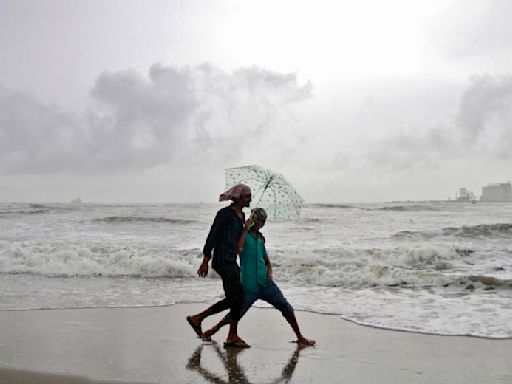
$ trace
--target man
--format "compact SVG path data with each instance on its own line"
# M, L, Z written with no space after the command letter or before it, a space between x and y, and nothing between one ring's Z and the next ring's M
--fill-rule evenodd
M300 330L293 308L286 299L277 285L273 280L273 270L265 246L265 239L259 230L265 225L267 214L263 208L255 208L252 212L250 219L246 221L242 234L237 243L237 250L240 254L241 279L243 288L245 295L244 300L239 318L243 317L255 301L259 299L263 300L270 304L280 311L291 327L297 337L296 343L303 346L310 346L315 345L315 341L304 337ZM203 334L203 338L208 340L225 325L231 322L231 313L224 317L221 321Z
M243 231L245 220L243 208L249 207L251 200L251 191L249 187L243 184L239 184L220 195L219 201L232 200L232 204L219 210L210 229L203 251L203 260L197 272L200 277L206 277L208 273L208 263L212 258L212 267L221 277L225 294L225 298L200 313L186 318L189 323L198 336L202 337L201 323L207 317L230 308L230 328L224 346L229 347L248 348L248 344L238 336L237 328L244 296L240 276L240 270L237 263L237 243ZM213 260L211 254L213 248Z

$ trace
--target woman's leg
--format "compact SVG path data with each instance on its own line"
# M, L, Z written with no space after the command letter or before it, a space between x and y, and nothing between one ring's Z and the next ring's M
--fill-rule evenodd
M203 333L203 339L208 340L224 326L231 323L231 317L229 313L226 316L211 328ZM259 297L258 293L246 292L244 295L244 300L240 314L240 318L242 318L252 305Z
M304 337L301 332L296 318L294 312L293 308L286 299L277 285L273 282L271 282L261 290L261 299L267 302L273 306L280 311L292 328L297 337L297 343L305 345L315 345L315 340L310 340Z

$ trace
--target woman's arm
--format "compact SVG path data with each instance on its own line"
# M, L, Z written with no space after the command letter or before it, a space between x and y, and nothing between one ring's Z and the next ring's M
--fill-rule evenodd
M269 281L273 281L273 271L272 264L269 259L268 255L265 255L264 258L265 264L267 268L267 280Z

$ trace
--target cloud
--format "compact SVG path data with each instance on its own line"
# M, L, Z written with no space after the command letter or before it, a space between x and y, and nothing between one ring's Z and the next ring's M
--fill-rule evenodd
M457 115L457 125L462 135L463 143L467 145L475 145L481 139L483 145L491 145L490 150L497 149L503 144L503 138L508 137L512 129L512 76L496 76L487 75L483 76L474 76L470 81L470 85L463 95L461 101L460 108ZM507 145L512 144L508 140Z
M461 0L455 2L444 8L432 18L429 29L433 44L447 57L457 59L480 55L494 54L508 51L512 42L512 23L510 23L510 15L512 11L512 3L507 0L478 0L469 2Z
M311 97L311 83L299 84L296 74L283 74L256 67L238 69L229 73L209 64L179 68L157 64L151 67L146 77L135 71L102 72L91 89L91 107L79 115L66 112L57 106L45 104L31 95L0 87L0 171L10 173L109 172L150 168L161 164L209 161L225 161L237 156L241 144L249 137L261 140L284 119L288 118L293 105Z
M399 110L393 110L387 106L382 107L381 101L372 99L371 103L366 102L362 111L366 119L364 129L372 125L385 128L383 134L362 135L360 146L361 150L351 161L352 166L358 168L378 169L385 172L407 172L420 170L445 168L460 161L482 162L487 164L512 158L510 148L512 144L512 76L472 76L465 88L459 93L457 109L450 113L450 109L440 110L437 102L431 105L428 97L417 101L412 96L408 102L404 98L400 103L390 98L386 103L400 106ZM420 118L405 118L411 108ZM426 113L422 114L420 109L414 108L422 101Z

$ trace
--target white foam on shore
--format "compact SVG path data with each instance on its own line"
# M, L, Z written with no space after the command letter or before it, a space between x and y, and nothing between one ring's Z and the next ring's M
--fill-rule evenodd
M295 309L326 314L337 314L346 319L364 325L381 328L445 335L466 335L491 338L512 338L512 290L484 291L480 285L473 291L468 291L461 287L454 287L428 290L378 287L379 288L351 289L336 287L301 286L278 282L285 296ZM199 279L140 278L120 277L116 278L96 277L55 278L43 276L19 275L0 275L0 290L2 294L1 310L57 309L70 308L129 307L163 306L191 302L204 303L206 307L224 296L221 282L216 279ZM261 307L269 307L266 303L259 301L254 305Z
M358 290L339 288L311 287L292 287L287 284L281 286L288 300L297 309L321 313L338 314L344 318L362 325L395 330L444 335L465 335L489 338L512 338L512 290L494 291L482 291L482 287L477 288L478 292L468 291L455 288L431 289L433 290L417 289L371 288Z
M153 277L162 276L173 277L194 276L200 256L200 249L182 250L173 250L133 247L126 246L121 249L103 247L96 249L92 249L76 246L65 246L61 248L15 244L0 241L0 272L13 274L20 273L29 273L48 276L131 276Z

